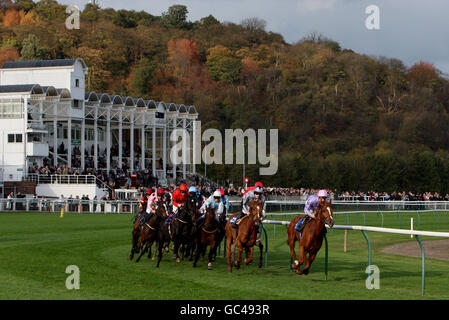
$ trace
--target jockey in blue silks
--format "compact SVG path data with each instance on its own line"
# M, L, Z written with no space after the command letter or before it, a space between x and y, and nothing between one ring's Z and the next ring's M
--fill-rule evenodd
M316 210L319 204L325 201L328 195L327 191L323 189L319 191L317 195L313 195L309 196L305 203L304 212L306 216L298 221L298 222L295 227L295 230L299 233L301 232L304 227L311 219L315 219Z
M216 213L215 217L218 222L219 222L219 215L223 213L224 205L221 194L219 190L216 190L203 204L200 209L200 213L202 213L202 215L199 219L199 221L201 221L205 218L206 208L216 209Z

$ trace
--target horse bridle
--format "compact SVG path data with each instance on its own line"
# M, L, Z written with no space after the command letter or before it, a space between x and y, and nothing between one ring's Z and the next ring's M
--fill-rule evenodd
M329 206L328 205L326 209L328 210L330 219L332 221L334 220L332 216L331 210ZM329 225L326 220L326 218L323 214L323 218L319 221L323 222L323 224L327 224ZM323 208L322 210L324 210Z
M210 234L215 233L218 229L218 227L216 227L213 231L209 231L204 228L207 228L207 226L203 226L202 229L203 231ZM215 212L213 219L216 219L216 217L215 217L217 213Z

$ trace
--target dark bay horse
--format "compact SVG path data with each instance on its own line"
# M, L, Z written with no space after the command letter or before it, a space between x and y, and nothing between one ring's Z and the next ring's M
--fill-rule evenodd
M242 219L238 226L238 230L232 227L231 219L241 213L238 212L232 215L227 222L225 227L226 233L226 246L227 252L228 272L232 272L231 254L233 256L235 246L237 246L238 250L237 258L234 264L237 269L240 268L240 264L242 260L241 256L244 248L248 257L244 261L246 265L250 264L253 260L253 251L257 238L257 233L262 217L263 204L261 200L252 200L249 206L249 214ZM259 240L260 255L258 268L262 268L263 248L262 244Z
M188 258L191 262L194 257L194 251L196 246L195 239L196 234L198 233L196 227L197 221L200 215L199 210L200 206L196 197L188 196L186 203L186 208L191 218L193 225L191 231L190 237L185 240L187 244L182 246L182 253L183 257Z
M164 243L168 242L173 241L174 245L174 255L178 263L182 261L178 254L181 245L186 245L191 238L191 232L193 224L192 219L185 205L179 208L176 216L170 224L166 224L166 219L159 222L159 226L157 235L158 247L158 256L157 267L159 267L160 262L162 258L162 254Z
M148 221L145 222L140 228L140 234L139 239L137 244L137 248L142 251L136 261L139 262L142 256L149 250L148 258L151 258L151 247L157 239L157 229L159 226L159 222L165 217L167 217L167 208L164 202L162 201L156 204L156 208L155 212ZM143 245L145 245L145 250L141 250Z
M306 215L302 215L296 216L290 223L287 230L288 236L287 242L290 248L291 257L293 261L292 268L296 269L296 273L300 275L303 274L308 275L310 267L322 245L323 238L326 233L325 223L332 227L334 226L333 211L331 207L331 202L327 203L325 202L317 206L315 219L310 220L303 229L301 238L295 228L297 222ZM299 240L299 262L297 259L295 251L295 242ZM305 266L301 272L300 267L305 261Z
M208 245L209 247L209 257L208 270L212 270L212 263L213 255L215 251L217 243L217 239L219 223L216 218L216 209L207 208L205 215L205 221L198 233L197 242L197 248L194 262L192 267L196 267L197 262L201 254L204 255Z
M137 245L138 240L140 235L141 226L140 225L140 220L143 219L145 212L141 211L137 216L135 220L133 225L132 238L132 247L131 252L129 258L131 261L133 258L135 253L139 253L140 249Z

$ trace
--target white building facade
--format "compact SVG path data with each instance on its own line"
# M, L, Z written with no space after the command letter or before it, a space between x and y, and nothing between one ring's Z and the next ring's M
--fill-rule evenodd
M195 165L184 163L180 165L170 161L169 150L176 143L170 141L170 134L174 129L185 128L191 140L189 153L194 154L194 142L195 137L194 122L198 117L195 107L102 93L86 92L85 84L88 68L82 59L69 59L5 62L0 69L0 149L2 153L0 165L4 181L22 181L31 166L55 166L66 165L71 168L77 168L80 173L103 170L109 171L120 168L131 173L137 170L147 170L160 180L179 177L185 179L188 174L195 174Z

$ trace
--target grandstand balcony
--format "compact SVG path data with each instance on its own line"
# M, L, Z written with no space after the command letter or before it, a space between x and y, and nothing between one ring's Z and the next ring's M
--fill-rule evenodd
M28 158L29 157L48 157L49 155L49 147L47 143L39 142L27 142L26 148Z

